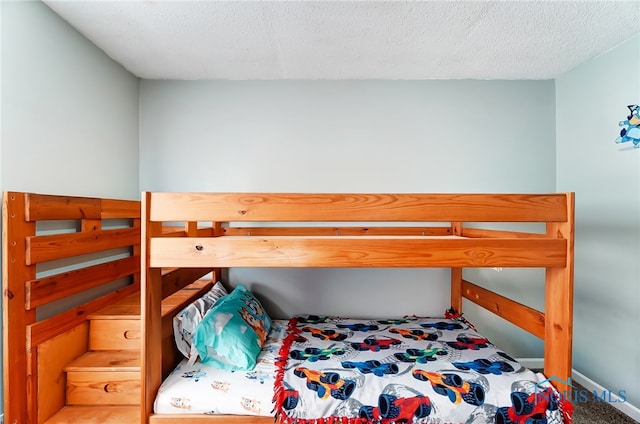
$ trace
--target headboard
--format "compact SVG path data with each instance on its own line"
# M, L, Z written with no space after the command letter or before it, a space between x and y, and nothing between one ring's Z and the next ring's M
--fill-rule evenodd
M213 267L219 269L233 267L445 267L451 270L451 307L461 312L463 298L482 306L545 340L545 375L565 378L571 374L573 279L574 193L533 194L450 194L236 193L143 193L142 289L143 345L143 414L150 415L156 392L162 380L162 364L160 306L168 291L162 288L161 269L178 267ZM545 313L538 311L485 289L463 278L463 269L479 267L537 267L546 269ZM542 223L544 229L539 233L502 229L502 223ZM183 231L170 237L163 235L163 225L182 225Z

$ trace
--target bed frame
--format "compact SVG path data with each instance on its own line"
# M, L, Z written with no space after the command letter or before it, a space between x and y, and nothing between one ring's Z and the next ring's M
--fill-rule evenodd
M458 312L462 312L463 298L480 305L544 340L544 374L558 378L554 383L561 391L567 389L561 382L571 375L573 302L574 193L540 194L321 194L249 193L147 193L143 195L142 290L143 347L142 352L142 422L160 423L169 422L194 423L211 422L273 423L273 417L153 414L152 409L157 390L171 368L163 358L172 354L162 349L161 301L172 291L162 285L162 269L177 267L215 267L218 277L221 269L232 267L445 267L451 269L451 307ZM463 269L480 267L545 267L545 308L543 313L487 290L463 278ZM539 233L488 229L486 223L519 223L523 222L544 223L547 228ZM168 223L183 225L183 230L168 237L163 234L163 226Z

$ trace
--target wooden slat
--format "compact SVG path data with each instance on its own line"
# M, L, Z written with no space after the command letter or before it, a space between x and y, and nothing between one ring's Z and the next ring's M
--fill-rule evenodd
M463 280L462 287L462 296L471 301L505 319L536 336L542 339L545 337L545 319L544 314L532 308L485 289L468 281Z
M180 268L171 271L162 276L162 298L164 299L182 289L212 271L210 268Z
M553 223L547 224L547 236L553 239L562 238L567 240L566 249L566 254L569 260L565 268L547 268L545 279L545 335L544 358L544 373L548 378L553 377L565 381L572 375L572 346L573 324L574 259L574 214L575 200L573 194L567 197L567 209L571 212L566 223ZM560 390L569 390L572 388L555 379L552 383Z
M26 202L27 211L26 216L28 221L49 220L101 219L130 218L140 218L140 202L133 200L107 199L84 197L49 195L31 193L27 193Z
M229 236L244 236L248 235L259 236L271 236L276 235L285 236L326 236L330 235L359 236L367 235L374 236L386 235L409 236L421 235L426 236L442 236L451 235L451 227L445 227L331 227L283 227L279 226L275 227L223 227L218 223L215 228L210 227L198 228L198 232L197 237L206 237L226 235ZM187 231L173 227L164 227L162 237L187 237Z
M133 256L58 274L38 279L27 281L25 286L26 292L25 304L27 309L31 309L69 296L133 274L139 272L140 262L140 256Z
M566 194L341 194L253 193L152 193L150 221L203 221L207 222L248 221L346 221L385 221L426 222L430 221L525 222L563 221L567 218Z
M262 267L480 267L502 266L533 267L561 267L566 265L566 241L561 239L483 239L408 237L397 238L393 237L219 237L215 238L154 238L150 240L150 267L245 267L249 266Z
M207 280L198 280L184 288L167 297L163 298L162 303L162 308L161 308L163 319L166 317L171 318L174 316L190 303L203 295L211 289L214 283L213 281Z
M163 236L168 237L184 237L187 235L185 230L184 227L170 226L163 226L162 228L162 232Z
M187 237L187 231L181 227L165 226L162 230L163 237ZM216 234L214 228L210 227L201 227L203 228L198 228L197 232L197 236L202 237L207 237L221 235L221 234Z
M226 227L221 230L226 236L272 236L276 235L297 236L330 236L334 235L347 236L377 236L386 235L409 236L442 236L451 235L451 231L450 227Z
M91 320L96 319L106 320L107 319L140 319L140 294L137 292L130 295L95 312L88 315L87 318Z
M33 193L26 193L26 218L28 221L51 220L97 219L101 218L100 199L96 198L65 196L35 194Z
M34 377L29 373L33 356L27 350L27 326L36 321L35 311L24 311L25 301L24 282L35 278L36 271L35 266L25 266L26 237L35 234L35 223L27 221L25 214L26 194L14 192L5 192L3 196L2 221L2 268L3 330L3 358L4 418L6 423L24 424L37 422L36 411L31 409L36 395Z
M545 235L540 234L525 232L510 231L498 230L482 229L470 228L466 227L463 231L461 235L465 237L488 238L539 238Z
M27 252L26 263L30 265L53 260L113 249L120 247L132 246L140 242L140 228L126 228L120 229L80 232L75 233L35 236L27 237Z
M113 219L122 218L139 219L141 215L140 205L140 201L129 200L101 199L101 219Z
M71 309L47 319L38 322L28 326L27 331L28 338L27 343L29 346L34 347L82 323L86 320L86 316L99 310L119 300L139 291L140 287L134 284L108 294L83 305Z

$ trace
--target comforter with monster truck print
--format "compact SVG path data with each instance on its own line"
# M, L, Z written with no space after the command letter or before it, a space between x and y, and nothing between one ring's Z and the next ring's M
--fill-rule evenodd
M349 423L526 423L546 424L570 422L569 404L561 400L560 394L545 381L543 376L524 367L481 335L465 319L407 317L399 319L366 320L313 316L302 316L290 320L288 334L280 352L275 391L276 415L282 423L308 424Z

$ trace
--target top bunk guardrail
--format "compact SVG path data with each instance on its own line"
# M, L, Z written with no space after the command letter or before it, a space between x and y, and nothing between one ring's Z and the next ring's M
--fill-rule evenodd
M567 240L548 231L538 234L529 232L483 229L463 226L468 222L494 223L499 222L542 222L549 226L569 221L571 203L566 194L310 194L218 193L147 193L145 199L150 205L148 218L150 223L183 222L193 227L186 238L165 238L155 229L149 242L151 267L196 267L204 265L217 267L254 266L279 267L453 267L564 267L567 262ZM198 228L199 221L212 223L210 228ZM336 227L335 222L348 222L348 226ZM445 226L427 226L427 224L445 222ZM313 227L299 225L313 222Z

